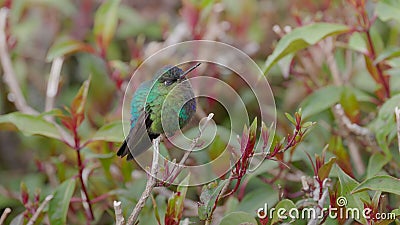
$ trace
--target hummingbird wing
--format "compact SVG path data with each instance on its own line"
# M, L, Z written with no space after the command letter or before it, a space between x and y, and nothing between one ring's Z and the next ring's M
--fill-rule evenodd
M149 132L147 128L150 127L153 121L150 118L150 112L147 106L146 109L141 112L138 118L134 127L130 131L127 137L120 148L117 153L118 156L123 157L127 155L127 160L131 160L135 157L147 150L151 147L153 139L157 138L160 134L156 134Z

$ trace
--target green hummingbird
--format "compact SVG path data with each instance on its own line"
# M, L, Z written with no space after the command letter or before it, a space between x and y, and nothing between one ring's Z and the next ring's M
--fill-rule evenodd
M117 153L118 156L123 157L127 155L127 160L131 160L148 149L152 144L152 140L165 133L172 135L187 124L195 113L196 109L196 102L191 84L185 76L200 65L198 62L196 65L185 71L175 66L165 66L156 73L153 79L142 83L134 93L131 102L131 125L129 133Z

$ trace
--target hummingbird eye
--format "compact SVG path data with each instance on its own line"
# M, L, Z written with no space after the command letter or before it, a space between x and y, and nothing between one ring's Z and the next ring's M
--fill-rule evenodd
M164 82L165 87L166 86L170 86L173 82L172 80L167 80L165 81Z

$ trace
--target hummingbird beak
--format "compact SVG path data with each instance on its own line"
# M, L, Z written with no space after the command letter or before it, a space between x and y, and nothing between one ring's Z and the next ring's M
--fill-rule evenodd
M180 74L180 78L178 79L183 79L186 75L195 69L199 66L200 66L201 63L197 63L196 65L192 67L187 70L181 75Z

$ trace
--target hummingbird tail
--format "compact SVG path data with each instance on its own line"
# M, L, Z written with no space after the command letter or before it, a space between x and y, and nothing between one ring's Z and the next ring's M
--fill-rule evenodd
M131 160L135 157L147 150L151 147L153 139L157 138L160 134L153 133L147 130L147 129L151 124L152 121L149 118L145 113L141 113L134 127L130 131L128 135L120 148L117 153L118 156L123 157L127 155L127 160Z
M134 158L150 148L152 144L152 140L158 137L161 134L156 134L144 132L140 136L140 137L136 136L132 136L129 134L127 138L123 143L117 153L118 156L122 157L127 156L127 161L134 159Z
M124 144L122 144L117 153L117 156L120 156L121 158L127 155L128 155L127 160L129 160L133 159L133 156L130 154L129 149L127 146L127 143L125 139L123 143Z

